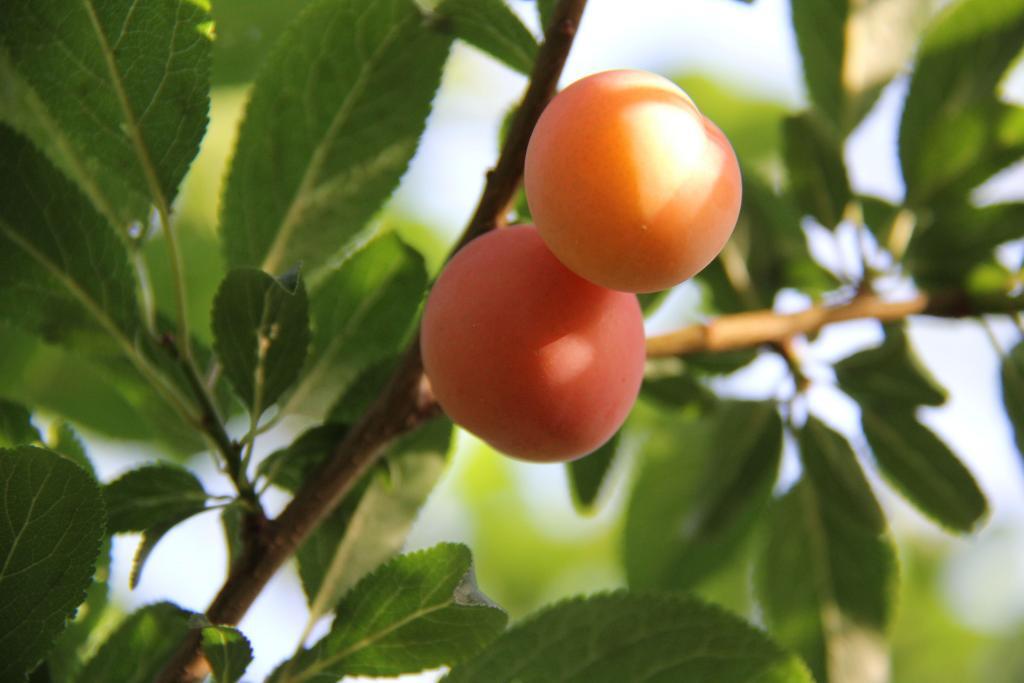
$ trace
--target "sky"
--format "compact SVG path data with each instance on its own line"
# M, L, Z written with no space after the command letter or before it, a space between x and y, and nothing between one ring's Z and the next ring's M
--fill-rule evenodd
M959 541L948 578L949 597L964 620L992 629L1024 612L1024 479L998 395L998 358L984 332L975 324L928 320L911 325L910 336L925 363L951 392L947 406L923 411L923 420L943 435L974 472L995 509L988 530L973 538ZM784 0L760 0L752 6L726 0L591 0L563 78L563 85L592 72L615 68L638 68L675 74L693 71L709 73L797 110L806 101L800 63ZM457 46L420 150L394 202L440 228L452 241L471 213L487 170L496 158L497 126L525 87L525 79L468 47ZM219 587L225 568L217 516L208 513L185 523L170 533L150 557L139 589L127 591L127 571L138 538L127 536L115 539L115 595L131 607L166 598L200 611ZM305 601L294 572L279 572L240 626L252 641L257 656L245 680L260 679L293 650L305 619ZM855 188L898 200L903 187L895 154L895 125L907 84L898 82L886 91L877 109L852 136L845 152ZM855 432L857 408L830 387L825 364L880 340L877 324L845 323L829 329L803 353L825 378L811 393L812 408L845 433ZM567 526L573 524L562 467L520 464L516 471L523 485L538 492L542 514L559 516ZM762 395L785 371L779 360L766 356L722 388L739 395ZM413 532L419 546L449 531L457 536L458 511L435 495ZM882 491L898 532L943 536L894 495ZM101 477L107 481L147 457L100 441L91 452L118 454L98 461ZM213 491L229 492L205 456L192 463ZM1021 196L1020 173L997 186L994 197ZM995 562L1018 568L994 582L977 580ZM286 442L288 429L272 432L259 448L265 453ZM994 334L1006 348L1018 335L1009 325L995 325ZM532 3L518 0L512 3L530 25L536 27ZM652 325L653 331L673 323L665 318ZM435 675L407 680L434 680Z

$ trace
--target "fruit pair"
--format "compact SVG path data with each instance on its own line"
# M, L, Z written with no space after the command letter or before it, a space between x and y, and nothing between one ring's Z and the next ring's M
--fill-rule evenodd
M527 148L525 175L527 199L537 227L523 226L501 229L474 240L451 260L435 285L425 308L421 339L424 367L440 404L453 420L506 454L534 461L568 460L589 453L613 435L625 419L640 389L644 363L643 317L634 293L670 288L700 271L719 253L735 226L740 204L741 182L737 161L726 138L676 85L657 75L635 71L610 71L583 78L555 97L540 118Z

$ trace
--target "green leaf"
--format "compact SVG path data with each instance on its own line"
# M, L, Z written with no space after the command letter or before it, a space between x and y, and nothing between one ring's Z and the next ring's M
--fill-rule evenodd
M213 305L213 326L216 350L229 380L252 414L258 417L299 377L310 344L309 305L305 289L297 274L277 279L255 268L236 268L229 273L219 289Z
M1002 394L1004 405L1014 431L1018 453L1024 458L1024 341L1016 345L1003 359L1001 368Z
M504 629L507 617L476 588L468 547L452 544L442 544L430 549L398 557L365 578L338 605L339 615L327 636L280 667L269 679L274 683L294 683L328 676L333 680L348 675L393 676L456 663L476 653Z
M622 681L748 683L811 683L810 677L798 658L783 651L761 632L722 609L679 595L638 595L622 592L564 601L517 625L477 656L452 670L443 683L477 682L504 683L527 681L534 683L617 683Z
M743 169L743 204L738 226L732 238L743 255L752 285L756 292L759 306L769 308L773 305L775 293L786 287L797 288L813 296L836 288L839 284L836 278L811 257L806 237L801 227L801 212L791 195L776 193L760 174L753 169Z
M856 197L860 205L864 224L876 239L880 246L887 248L891 251L895 251L893 240L893 230L900 207L878 197L863 195Z
M553 18L555 9L558 3L558 0L536 0L542 32L546 33L547 28L549 27Z
M289 2L254 2L250 0L217 0L212 7L213 16L216 23L216 39L213 44L212 82L215 86L227 84L246 84L252 81L257 66L292 20L310 4L311 0L293 0Z
M348 429L346 425L331 422L312 428L303 433L287 447L274 452L259 464L257 474L287 491L295 492L325 459L344 436Z
M112 359L92 355L85 357L82 346L52 345L25 331L0 324L0 390L2 394L49 413L61 416L90 431L118 439L147 442L178 456L200 450L204 445L201 436L175 412L168 410L167 404L132 366L118 358Z
M237 629L225 626L212 626L201 629L201 644L203 652L209 663L216 683L235 683L239 680L251 661L253 656L251 645L244 635Z
M813 115L805 113L787 118L784 123L785 159L793 192L803 212L812 215L825 227L834 228L839 222L852 195L846 171L840 142L835 134L822 122Z
M620 443L620 430L612 438L593 452L567 464L567 468L571 493L577 510L584 512L592 511L607 475L611 467Z
M207 124L211 33L207 4L201 0L154 0L141 4L130 0L86 1L72 4L50 1L12 0L6 4L1 44L9 53L14 86L6 98L0 97L0 117L33 139L61 169L76 181L100 213L119 228L134 220L146 220L150 203L169 205L198 148Z
M345 504L326 524L311 535L297 553L300 577L310 603L310 625L333 610L342 596L363 577L399 552L420 510L442 473L452 434L452 424L446 420L436 420L402 439L390 448L384 466L371 473L365 488L355 498L354 508Z
M622 551L629 586L634 589L687 589L716 570L736 551L758 518L769 499L781 456L781 421L773 403L721 402L711 414L684 422L677 417L665 418L655 425L644 451L644 460L631 495L625 521Z
M320 0L311 4L282 36L258 75L240 132L224 195L222 218L225 253L230 266L258 266L270 273L302 260L311 269L335 254L373 215L396 186L418 144L452 39L427 21L412 0Z
M792 0L792 18L798 44L802 57L804 75L810 97L816 108L843 136L852 130L869 110L886 84L903 69L915 46L917 35L928 14L931 4L929 0L874 0L870 2L856 2L849 0Z
M47 450L30 446L23 446L13 449L0 449L0 481L4 481L0 514L0 679L14 681L24 679L45 656L77 607L86 597L86 591L92 579L104 532L104 507L98 484L87 472L69 460Z
M530 75L538 47L535 39L516 14L509 9L504 0L443 0L437 11L450 21L458 37L489 54L524 75Z
M0 158L0 317L53 342L72 342L71 333L81 331L112 336L126 354L131 352L134 337L139 327L134 278L123 246L112 230L79 192L24 138L0 124L0 148L5 152Z
M96 627L117 608L110 604L109 586L111 545L109 536L103 542L92 583L87 590L85 601L78 607L73 619L69 620L67 627L56 640L46 659L51 679L55 681L76 681L87 657L103 632Z
M979 264L991 261L996 246L1020 237L1020 226L1024 218L1024 203L996 204L978 208L966 203L950 203L925 213L915 228L906 251L904 263L918 285L927 289L962 288L968 283L971 271Z
M105 537L97 560L93 580L87 591L85 601L78 607L74 616L57 639L46 660L52 681L75 681L90 647L90 640L96 638L94 630L109 609L109 584L111 553L110 536ZM95 470L78 435L68 423L62 421L53 423L48 430L46 442L49 449L73 461L96 479Z
M165 464L154 464L130 471L105 487L104 491L109 513L109 532L114 533L141 531L143 535L136 553L129 579L131 589L137 586L146 560L161 538L172 528L186 519L205 510L208 495L193 474L184 468Z
M881 345L857 353L837 363L834 368L840 387L863 406L874 406L886 410L888 406L907 407L925 405L937 407L946 401L946 392L921 363L910 346L903 327L898 324L885 325L885 338Z
M670 364L656 364L650 359L641 389L641 398L650 399L667 408L677 408L693 404L709 406L715 402L716 396L698 380L697 373L680 360L677 369L672 368Z
M888 668L884 631L892 615L897 573L895 549L889 539L884 518L851 449L845 439L812 417L799 435L805 477L776 504L768 517L768 528L754 582L765 619L774 637L803 656L819 683L874 680Z
M48 432L46 441L49 449L73 461L85 470L94 478L98 478L94 467L79 436L70 424L63 421L53 423Z
M394 355L375 362L362 370L335 402L328 412L328 421L346 424L352 424L356 422L384 390L396 370L400 356Z
M918 422L911 407L900 409L893 407L879 408L866 404L862 409L862 422L865 434L883 474L919 509L947 528L963 533L971 532L987 512L987 501L970 472L949 448L933 433Z
M1020 158L1024 151L1024 111L998 102L996 91L997 84L1024 44L1024 0L960 0L946 6L928 27L920 47L900 127L899 151L909 204L919 206L940 195L963 194L1006 165Z
M289 401L291 405L317 417L344 391L351 387L361 371L371 364L394 355L402 348L414 326L426 284L426 275L421 258L392 235L384 235L374 240L353 255L327 276L312 294L311 312L314 329L309 368Z
M153 464L129 471L105 487L104 493L108 508L108 528L111 533L143 531L171 520L181 520L204 510L208 496L202 485L191 472L183 468L166 464Z
M142 608L125 619L88 663L76 683L151 683L177 649L190 628L189 621L192 615L172 603L162 602Z
M32 423L32 416L28 409L17 403L0 399L0 447L11 447L42 441L38 431Z
M843 116L844 100L844 90L842 80L843 64L846 45L846 23L849 13L848 0L791 0L792 20L803 63L804 76L811 99L822 114L838 129Z
M934 0L874 0L870 2L853 2L847 0L848 14L845 27L845 46L841 78L844 90L843 118L840 122L844 133L850 132L871 109L883 89L894 77L903 72L917 45L920 32L930 15Z

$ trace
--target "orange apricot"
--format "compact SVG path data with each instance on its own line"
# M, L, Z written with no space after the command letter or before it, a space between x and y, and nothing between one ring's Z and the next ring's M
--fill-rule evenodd
M689 96L668 79L645 71L619 70L597 73L571 84L551 101L537 123L528 146L525 169L526 195L534 222L548 246L569 269L597 284L621 291L648 292L669 288L696 274L717 256L734 229L740 208L742 184L738 162L726 136L699 111Z
M590 453L610 438L623 423L639 392L645 360L643 318L636 296L597 286L571 272L554 257L531 225L498 229L472 241L448 263L432 289L425 308L420 341L424 367L437 400L453 421L507 455L538 462L565 461Z

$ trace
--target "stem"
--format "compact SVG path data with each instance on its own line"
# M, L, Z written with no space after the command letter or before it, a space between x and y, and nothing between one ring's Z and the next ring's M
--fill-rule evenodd
M243 466L240 446L231 439L217 410L212 397L196 370L193 362L182 355L173 339L169 335L161 339L161 344L175 360L179 362L188 385L198 402L200 410L199 426L223 457L227 472L240 496L256 514L262 515L261 505Z
M269 522L261 534L255 535L206 613L211 624L237 624L272 576L316 526L332 511L362 474L379 459L385 446L394 438L418 426L438 410L424 378L417 334L406 350L387 387L336 447L321 469L304 484L278 518ZM530 82L494 169L489 172L479 203L456 249L495 226L521 182L527 143L540 114L555 91L587 0L560 0L534 66ZM156 680L162 683L200 681L210 670L199 648L199 630L192 630Z

